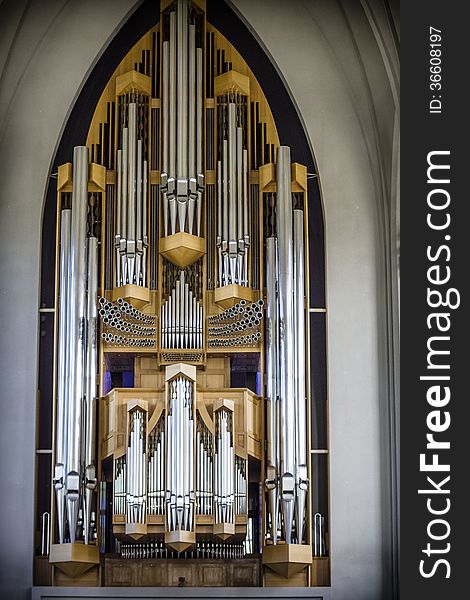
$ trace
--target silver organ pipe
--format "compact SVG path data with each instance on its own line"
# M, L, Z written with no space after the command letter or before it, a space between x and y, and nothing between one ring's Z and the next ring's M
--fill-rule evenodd
M308 485L307 450L307 433L305 425L307 421L305 380L305 287L304 242L304 213L300 210L293 210L293 219L294 263L294 299L295 323L299 325L294 329L295 339L295 382L296 386L295 395L297 421L296 440L296 530L297 543L302 543L303 537L303 527Z
M235 488L236 490L236 510L235 508L236 515L247 515L247 484L246 461L239 456L235 456L235 470L236 484Z
M149 436L148 447L148 474L147 472L148 485L147 498L148 496L147 509L149 515L164 515L165 485L164 451L165 445L165 441L164 420L161 418L154 430Z
M86 335L86 230L88 196L87 192L88 176L88 151L85 146L74 147L71 237L70 253L68 274L69 280L68 305L68 356L73 356L75 360L69 361L68 397L67 466L66 490L67 504L67 513L70 541L74 542L76 537L81 479L81 440L82 410L84 391Z
M305 312L304 308L305 282L303 212L292 208L290 148L282 146L278 149L277 166L277 238L267 239L267 378L268 414L267 431L267 473L266 484L271 540L277 544L279 528L285 543L303 543L306 499L308 488L305 374Z
M126 456L121 456L114 461L114 476L113 499L113 514L122 515L126 514L126 496L127 482L126 473L127 469Z
M178 231L201 235L202 204L204 189L204 174L202 161L204 141L203 134L203 52L197 41L196 22L191 22L192 18L189 0L177 0L176 6L169 13L168 39L163 40L162 81L162 104L164 112L163 133L163 154L161 180L161 187L165 236L174 234Z
M98 282L98 241L96 237L88 237L87 242L87 270L88 274L87 291L87 309L86 313L87 325L86 368L86 382L84 412L84 508L84 543L89 543L91 516L93 509L93 496L97 486L97 476L95 460L96 448L95 432L96 428L97 377L98 367L97 349L98 333L98 317L97 304Z
M216 426L214 466L214 487L215 523L234 523L234 516L235 482L235 458L233 440L233 423L232 412L223 408L216 413Z
M277 538L279 515L279 502L278 483L280 460L279 426L278 381L278 358L279 354L278 325L279 327L277 296L277 239L271 237L266 240L266 292L267 296L266 319L266 328L267 334L266 338L267 408L266 414L267 446L267 471L266 484L270 532L273 543L277 544Z
M207 515L213 514L213 474L214 470L213 441L211 433L199 417L196 436L197 462L197 482L196 486L197 494L197 504L196 508L198 514Z
M248 256L250 241L248 215L249 211L248 198L248 152L244 144L246 124L243 119L244 97L239 94L232 93L218 98L218 117L221 154L217 163L217 237L218 261L218 287L233 284L249 287Z
M185 279L185 271L181 270L179 276L171 293L166 300L162 303L160 311L161 317L161 342L162 348L190 349L197 348L201 348L203 343L203 308L189 284Z
M59 289L59 332L57 369L58 373L57 392L56 418L55 458L54 483L56 494L56 509L58 517L58 528L59 542L64 543L65 509L65 479L67 464L66 458L67 454L67 437L69 398L67 386L69 363L66 358L68 349L68 324L67 320L68 300L68 265L70 250L70 242L71 210L61 210L60 272Z
M192 531L194 527L194 502L195 498L194 481L194 416L193 412L194 392L194 383L181 376L177 376L168 383L169 393L169 410L167 420L167 427L168 465L166 477L166 504L167 526L169 531L181 530Z
M132 284L145 287L147 283L147 271L146 267L148 243L148 163L144 155L144 143L142 129L138 114L146 109L142 109L142 100L137 93L137 97L127 104L127 123L122 129L122 148L117 150L117 169L116 228L115 235L116 257L116 287Z
M129 429L127 453L127 471L126 490L127 512L126 519L127 523L145 523L146 507L146 418L145 411L139 408L135 408L128 414L129 424Z

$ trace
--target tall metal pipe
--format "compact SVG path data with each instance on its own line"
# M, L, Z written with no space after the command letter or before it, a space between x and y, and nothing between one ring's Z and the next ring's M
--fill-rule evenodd
M277 283L277 239L272 237L266 239L266 287L267 299L266 322L267 333L266 346L267 404L267 469L266 486L268 497L268 510L270 517L272 543L277 544L278 518L278 488L279 466L279 432L278 391L277 383L279 374L278 363L279 356L278 337L278 304L276 291Z
M171 11L170 16L169 58L169 113L170 117L169 132L169 164L168 193L174 195L175 189L176 161L176 82L176 15L175 11Z
M202 209L202 204L204 185L204 172L203 159L204 137L204 113L203 106L204 102L203 83L203 52L202 48L196 48L196 80L197 84L196 103L196 138L197 142L196 151L197 185L198 186L197 201L197 235L201 237Z
M97 337L98 333L97 326L98 317L97 312L98 272L98 241L96 237L88 237L87 242L87 271L88 275L87 304L87 331L86 364L85 413L85 437L84 444L85 452L83 464L85 469L84 478L85 487L84 508L84 536L85 544L89 543L90 537L91 515L93 508L93 496L97 483L97 478L95 461L96 445L95 437L96 421L97 373L98 369L97 352Z
M294 509L295 487L295 432L298 427L298 418L295 412L295 372L294 357L295 349L293 287L293 238L290 148L286 146L280 146L277 155L277 168L276 172L277 186L277 219L279 282L279 315L280 329L279 350L280 370L279 383L280 415L282 436L281 441L281 494L286 543L291 543Z
M295 368L296 372L295 381L296 387L295 394L297 422L296 441L296 519L297 543L302 543L303 537L303 525L308 485L307 452L307 438L306 425L307 421L305 383L305 294L304 237L304 213L300 210L293 210L294 277L295 329Z
M65 511L65 480L67 465L67 428L69 404L69 389L67 384L68 378L69 362L67 358L68 346L68 324L67 320L68 292L69 285L68 280L72 210L66 209L60 212L61 220L60 261L59 274L59 326L57 371L58 375L57 388L56 421L55 456L54 485L56 492L56 505L57 509L59 542L64 543Z
M121 229L120 244L121 266L120 272L121 278L119 285L123 285L127 283L128 278L126 253L127 245L127 216L128 194L128 172L129 150L129 131L128 127L123 128L122 141L122 177L121 188L122 192L121 211Z
M228 106L228 166L229 210L229 231L228 246L230 273L230 280L233 285L236 279L237 259L238 248L237 241L237 202L236 155L236 106L232 101Z
M85 328L86 264L85 258L86 250L86 228L88 197L87 189L88 177L88 150L86 146L74 147L73 168L73 179L71 233L68 276L69 280L68 298L69 310L68 324L69 336L68 356L73 358L69 363L68 397L69 401L67 440L67 478L66 487L67 513L71 542L75 542L78 515L80 483L80 450L82 415L82 406L84 391L86 327Z

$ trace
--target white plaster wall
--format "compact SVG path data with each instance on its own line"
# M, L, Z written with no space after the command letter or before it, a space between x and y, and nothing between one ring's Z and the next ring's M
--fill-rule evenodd
M0 85L0 291L1 328L0 349L1 364L0 507L0 544L1 596L9 599L26 598L32 582L32 567L34 503L35 413L37 379L38 309L41 222L48 172L67 115L90 69L117 27L135 3L131 0L49 0L45 1L5 0L0 5L1 74Z
M387 528L389 517L389 485L384 490L383 478L389 467L389 451L381 434L390 398L386 379L387 342L384 332L387 315L384 299L387 291L384 269L387 220L391 203L393 134L396 115L394 92L378 46L360 2L337 2L333 0L258 0L231 0L262 41L282 75L301 114L314 151L321 183L326 225L330 450L331 537L332 577L331 599L342 600L353 598L374 600L392 597L390 533Z
M380 54L359 1L339 3L333 0L236 0L232 3L257 34L277 64L299 108L317 160L322 186L326 221L331 479L332 587L326 596L336 599L376 600L390 597L390 546L382 472L389 467L380 434L384 412L387 408L384 362L387 358L384 335L386 285L383 276L384 244L390 243L384 233L390 202L394 101ZM120 22L136 5L133 0L47 0L4 0L0 7L0 163L0 303L2 330L0 352L2 364L0 457L1 462L0 551L2 590L8 598L24 598L32 580L34 454L40 242L42 206L51 159L68 113L84 79Z

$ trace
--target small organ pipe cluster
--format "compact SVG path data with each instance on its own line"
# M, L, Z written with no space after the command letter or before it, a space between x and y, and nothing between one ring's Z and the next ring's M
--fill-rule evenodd
M104 556L105 581L112 583L115 554L132 563L146 558L202 560L233 559L259 564L264 585L287 577L292 585L308 585L314 539L316 557L326 556L325 520L317 513L312 534L306 358L309 347L304 298L308 283L306 223L306 168L290 162L290 148L280 145L271 112L254 76L232 46L206 21L204 0L163 1L159 24L126 56L102 96L85 146L74 149L73 164L61 165L58 177L58 250L57 273L58 323L56 340L57 374L55 388L53 493L50 561L71 586L85 570L98 570L99 550Z

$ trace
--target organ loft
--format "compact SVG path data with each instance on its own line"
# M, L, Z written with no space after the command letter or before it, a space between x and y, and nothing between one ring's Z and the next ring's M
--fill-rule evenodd
M36 584L108 586L316 586L329 584L329 549L328 518L317 499L327 493L327 477L320 477L312 460L312 419L316 411L312 388L312 343L308 322L310 278L309 259L310 228L307 166L291 160L296 149L281 144L276 123L263 89L240 53L208 20L204 0L161 1L159 19L122 59L103 90L82 145L71 149L70 160L58 167L52 449L48 500L40 517L40 550L35 560Z

